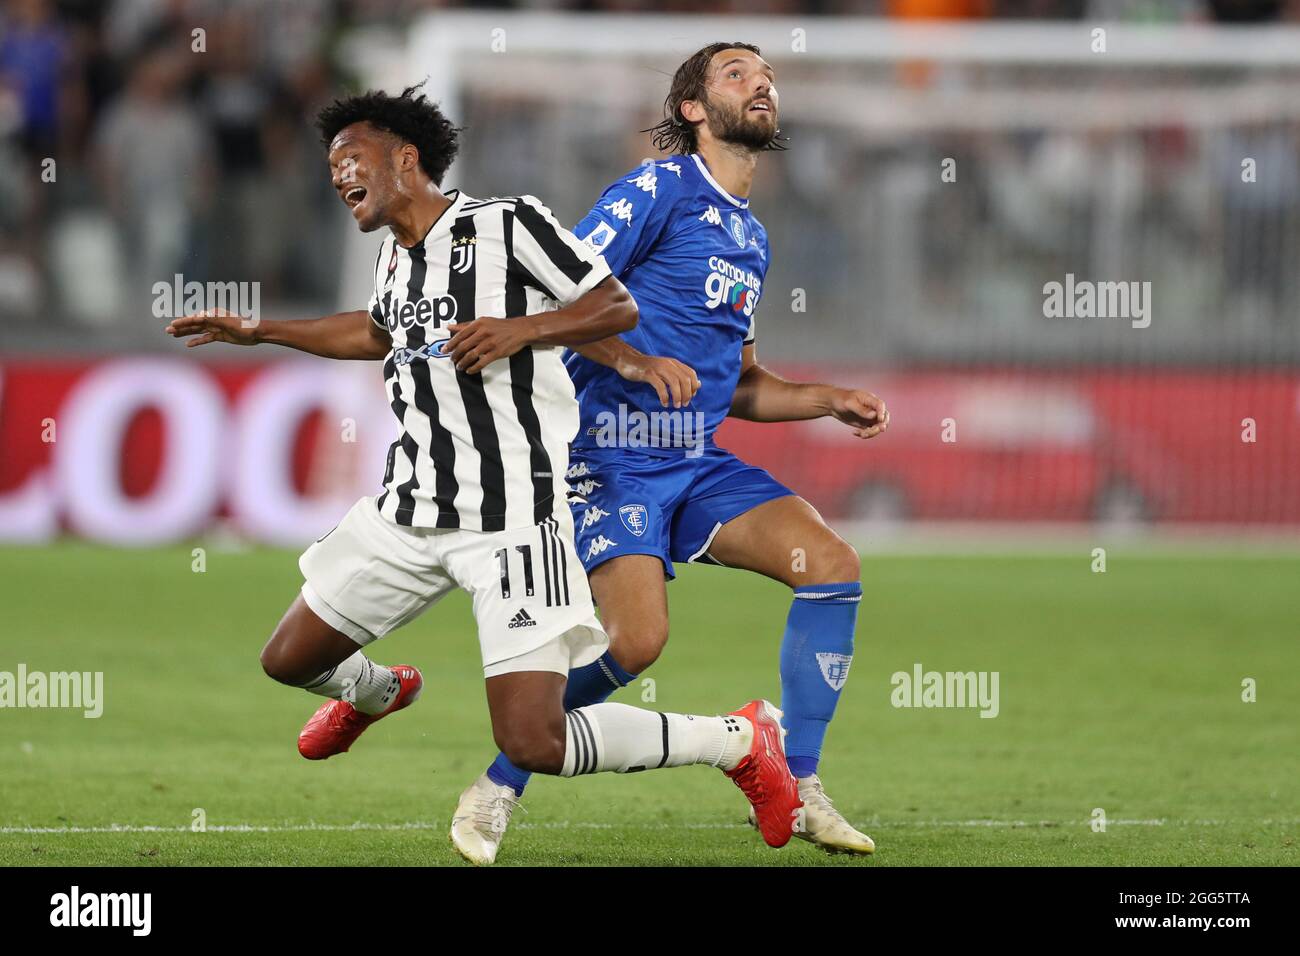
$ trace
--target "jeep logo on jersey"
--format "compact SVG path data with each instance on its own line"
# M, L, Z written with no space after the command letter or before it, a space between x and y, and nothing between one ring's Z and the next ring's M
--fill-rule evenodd
M709 265L712 270L705 283L706 303L708 308L713 309L726 302L734 312L742 313L748 317L754 313L761 291L761 281L754 273L738 268L720 257L715 256L709 258Z
M646 506L639 504L620 506L619 515L624 526L637 537L641 537L647 530L648 518Z
M738 213L732 212L730 216L730 231L739 248L744 249L746 245L746 239L743 221Z
M423 326L431 323L435 329L455 321L458 307L455 298L449 295L442 295L433 299L423 298L413 301L403 301L399 308L390 312L386 323L390 333L395 332L398 327L408 329L417 324Z

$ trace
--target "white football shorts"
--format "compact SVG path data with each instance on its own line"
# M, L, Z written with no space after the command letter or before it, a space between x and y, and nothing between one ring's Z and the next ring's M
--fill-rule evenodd
M339 524L305 551L298 562L305 579L301 594L310 608L329 625L364 646L421 615L457 586L471 595L486 677L523 670L547 670L563 674L598 659L610 643L595 614L585 571L575 552L572 515L562 499L551 517L535 526L496 532L399 526L378 513L376 495L356 501Z

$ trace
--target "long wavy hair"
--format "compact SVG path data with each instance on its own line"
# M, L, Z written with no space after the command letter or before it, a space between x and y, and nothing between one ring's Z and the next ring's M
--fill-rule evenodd
M759 46L742 42L715 42L701 48L680 65L675 72L664 105L664 119L643 132L651 132L651 140L656 149L669 154L689 154L698 151L698 134L697 125L685 119L681 112L683 101L703 99L706 94L711 60L718 52L728 49L742 49L761 56ZM765 150L785 150L789 141L778 132Z

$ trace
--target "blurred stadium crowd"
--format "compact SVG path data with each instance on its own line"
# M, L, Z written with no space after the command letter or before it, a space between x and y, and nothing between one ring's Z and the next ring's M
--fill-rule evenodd
M180 355L153 309L154 282L256 282L266 317L304 317L364 303L377 236L360 236L330 186L312 114L340 91L375 82L391 88L424 76L467 135L448 182L478 196L533 192L571 224L589 208L601 186L646 158L668 77L691 28L629 38L619 18L511 35L507 60L480 40L514 9L1034 19L1038 26L964 33L976 55L912 58L867 20L816 33L804 57L780 48L793 22L746 22L777 66L789 152L764 160L752 197L774 247L758 319L761 357L798 379L866 382L895 409L889 440L866 447L833 422L781 426L728 422L721 442L803 492L829 517L893 521L1156 521L1258 527L1300 523L1300 57L1293 50L1300 0L531 0L430 19L444 5L400 0L0 0L0 308L0 539L47 541L66 531L117 543L180 540L225 514L251 539L285 544L311 539L372 482L393 422L371 367L303 362L279 351L215 349ZM1154 287L1155 319L1146 328L1121 316L1082 322L1046 313L1044 285L1071 277ZM1087 47L1092 25L1217 21L1290 23L1288 30L1198 32L1197 48L1100 59ZM358 420L364 448L326 440L336 420ZM1187 408L1208 404L1203 428L1187 428ZM961 444L940 437L939 423L961 421Z
M447 5L416 0L229 0L4 0L0 28L0 162L22 174L0 177L0 335L67 326L127 333L154 327L128 318L147 308L152 283L180 272L193 279L254 277L262 283L262 302L300 310L334 306L338 291L337 257L348 225L323 175L302 175L324 167L309 118L335 91L351 82L348 39L370 27L393 30L420 12ZM1151 21L1300 19L1300 2L1282 0L557 0L472 6L553 10L848 14L930 17L1106 18ZM928 301L892 298L893 306L948 315L979 311L979 286L997 285L997 269L958 238L997 227L999 193L1033 175L1075 168L1104 170L1086 142L1067 136L978 146L1003 153L1001 172L953 203L932 193L918 209L925 227L917 240L926 269L915 285ZM875 149L833 172L818 162L817 131L808 127L802 169L781 173L810 210L824 213L825 232L885 271L890 259L844 210L866 207L905 178L896 149ZM1167 172L1144 197L1162 240L1176 257L1187 244L1205 246L1204 225L1186 211L1199 182L1181 173L1195 166L1205 182L1236 173L1233 164L1216 166L1179 130L1143 134L1143 163L1155 161ZM1042 228L1062 208L1004 209L1006 241L984 243L984 251L1001 256L1014 244L1032 243L1053 276L1096 242L1089 229ZM1238 229L1269 222L1294 225L1300 197L1294 128L1255 130L1259 150L1279 156L1292 174L1242 200ZM1226 283L1248 283L1276 315L1295 303L1289 243L1273 242L1227 256ZM490 181L513 183L531 161L496 145L511 132L480 121L470 148L494 174ZM840 269L820 282L834 305L853 308L862 275ZM1098 196L1114 185L1100 175L1056 203L1093 217ZM814 246L791 244L777 259L815 274L830 267ZM943 140L913 144L909 156L953 155L964 143ZM558 190L579 209L589 184L541 183L536 190ZM204 29L203 56L193 56L196 24ZM1009 304L994 295L987 308L1004 315ZM142 336L126 335L131 347L150 344ZM1024 272L1026 262L1011 256L1011 266ZM952 297L967 272L966 293Z

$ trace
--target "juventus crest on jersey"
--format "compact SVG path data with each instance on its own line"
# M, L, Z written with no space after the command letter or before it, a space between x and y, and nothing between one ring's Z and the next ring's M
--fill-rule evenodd
M575 393L558 347L529 347L472 375L459 371L444 350L450 336L449 325L486 317L512 317L552 310L582 296L611 274L603 258L560 226L545 206L531 196L475 200L454 189L451 204L417 246L403 249L391 234L382 244L375 268L375 290L368 307L372 320L389 331L394 347L384 366L386 391L402 430L388 456L379 513L398 524L492 532L536 524L552 514L557 494L563 503L568 446L579 424Z

